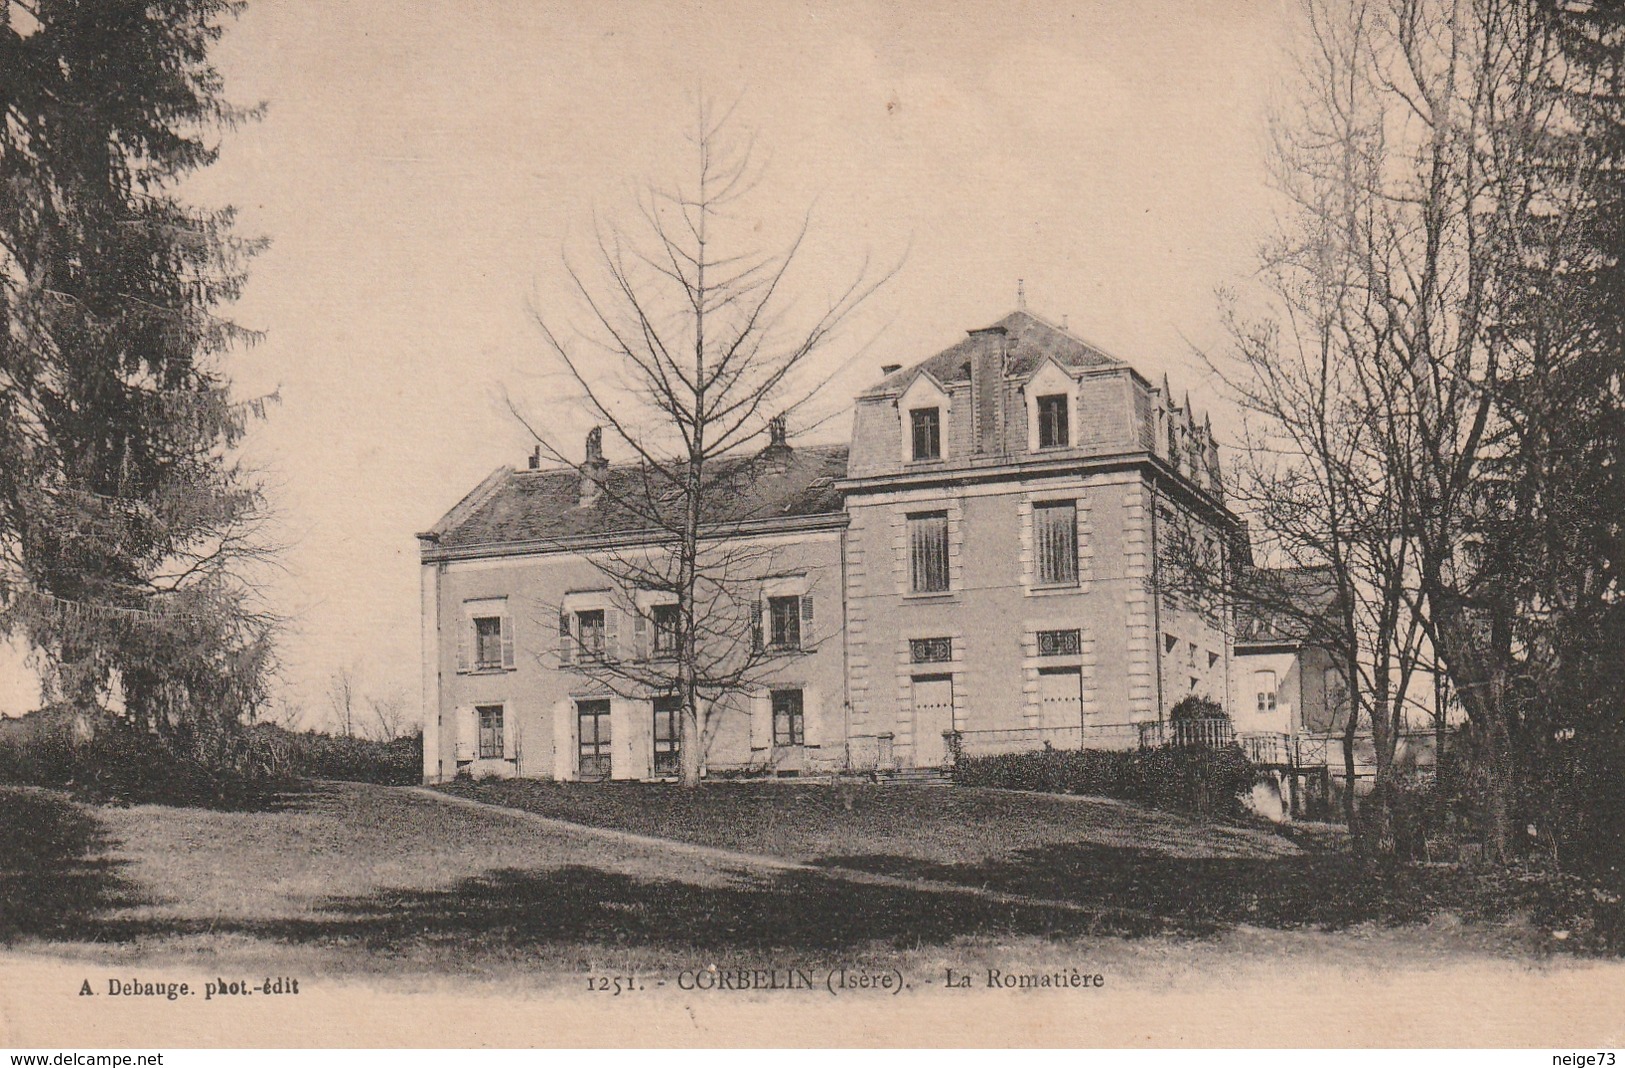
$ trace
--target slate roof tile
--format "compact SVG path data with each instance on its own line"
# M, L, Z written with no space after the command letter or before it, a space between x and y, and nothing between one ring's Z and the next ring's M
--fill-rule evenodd
M459 518L454 508L436 529L439 548L464 549L517 543L577 539L600 535L633 535L658 531L661 508L673 505L680 497L638 465L613 465L608 469L602 494L588 505L580 502L580 475L572 468L509 471L481 500L469 502L467 514ZM846 474L848 446L771 446L757 453L717 458L707 466L709 513L702 518L708 524L732 524L782 517L805 517L842 514L842 498L834 483ZM676 514L660 522L676 522ZM650 501L666 503L652 508Z

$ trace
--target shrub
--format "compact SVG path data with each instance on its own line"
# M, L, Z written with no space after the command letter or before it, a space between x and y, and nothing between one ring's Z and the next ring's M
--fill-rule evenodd
M322 778L390 785L408 785L420 782L422 774L422 735L418 734L403 736L388 742L311 732L292 732L273 725L261 724L245 732L257 762L270 775L299 779Z
M0 736L0 781L65 789L87 800L118 803L152 803L234 809L260 807L306 778L330 778L384 784L411 784L420 780L422 743L418 734L387 743L311 733L294 733L269 725L204 734L183 730L166 737L137 729L114 717L101 718L92 737L74 741L68 716L42 717L41 726L29 731L15 730Z
M87 800L128 804L159 803L225 808L257 807L286 784L274 778L248 770L237 760L206 760L201 756L204 748L188 737L164 739L111 719L100 724L94 736L75 743L66 729L45 731L33 737L13 739L0 746L0 781L66 789Z
M1177 721L1208 719L1221 719L1228 720L1228 716L1220 703L1209 697L1197 694L1191 694L1177 702L1170 711L1170 720Z
M1120 751L1047 749L1034 752L963 758L955 764L954 777L957 784L1055 793L1096 795L1145 803L1163 809L1231 818L1244 814L1243 800L1256 782L1256 772L1238 747L1214 748L1166 745L1158 748Z

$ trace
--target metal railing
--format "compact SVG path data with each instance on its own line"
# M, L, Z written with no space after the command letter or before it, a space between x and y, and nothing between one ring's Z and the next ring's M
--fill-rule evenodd
M986 756L1031 751L1046 748L1124 750L1155 747L1165 744L1222 748L1235 743L1235 734L1227 720L1193 720L1174 723L1158 722L1134 722L1057 727L1027 727L949 732L950 750L965 756Z

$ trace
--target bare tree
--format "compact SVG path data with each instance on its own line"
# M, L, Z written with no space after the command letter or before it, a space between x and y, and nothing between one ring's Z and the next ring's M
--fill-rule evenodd
M372 725L378 740L389 743L405 735L413 725L411 713L412 705L400 690L393 690L382 695L369 695L366 700L372 716Z
M651 188L639 199L633 227L601 226L590 268L565 267L585 313L585 324L567 332L553 314L535 314L549 356L563 371L587 410L631 458L625 471L611 476L596 430L585 459L570 455L541 421L514 409L547 457L576 470L620 528L638 532L629 548L606 548L591 559L611 580L624 610L650 627L670 657L628 657L589 647L573 666L627 696L667 695L678 701L682 782L697 785L709 728L701 709L752 686L780 651L763 638L758 583L782 563L779 552L751 542L750 488L760 479L782 478L787 424L816 425L813 399L829 375L819 355L891 274L863 266L813 311L802 315L791 295L810 220L805 215L783 248L761 248L762 217L746 209L760 175L751 139L730 133L729 116L702 102L693 134L694 167L689 180ZM767 449L750 451L772 428ZM667 605L654 620L650 598Z
M1504 399L1521 337L1517 315L1529 263L1563 253L1562 219L1571 175L1554 175L1546 149L1556 120L1551 94L1540 89L1552 52L1531 0L1377 0L1351 4L1304 0L1307 45L1297 106L1276 125L1277 178L1291 205L1279 243L1265 262L1275 301L1263 324L1233 331L1243 370L1241 393L1265 425L1246 447L1263 524L1291 555L1304 553L1337 574L1349 681L1364 676L1366 710L1378 751L1379 799L1411 673L1426 655L1435 655L1468 715L1485 792L1485 830L1492 852L1505 856L1512 842L1518 712L1512 693L1518 599L1484 567L1484 540L1506 504L1498 472L1506 455Z
M356 705L359 699L354 671L345 665L334 671L329 679L326 694L328 704L333 716L334 725L348 738L354 735Z

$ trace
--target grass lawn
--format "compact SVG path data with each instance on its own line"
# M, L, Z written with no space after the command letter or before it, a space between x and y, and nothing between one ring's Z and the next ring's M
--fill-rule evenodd
M1444 955L1529 960L1588 944L1585 931L1555 942L1539 898L1503 884L1493 892L1444 872L1362 873L1341 854L1302 851L1268 831L1221 826L1117 804L943 788L732 785L687 792L658 786L485 784L460 791L556 816L811 862L826 869L773 871L545 826L490 808L456 805L397 788L324 782L260 812L83 806L55 793L0 788L0 945L108 965L240 966L259 973L457 976L557 984L585 972L759 965L765 958L939 970L946 963L1079 960L1164 983L1213 961L1304 959L1377 969ZM1087 908L1008 902L970 892L854 881L841 871L854 869L1021 894Z
M833 786L817 782L718 782L690 790L664 783L558 783L535 780L487 780L447 784L446 792L566 820L699 844L802 861L865 868L983 861L1022 851L1070 843L1122 849L1149 845L1169 857L1260 859L1297 853L1294 844L1266 828L1228 826L1113 801L991 790L845 783Z
M569 821L825 866L922 879L1101 908L1097 929L1133 933L1136 914L1150 913L1163 931L1205 936L1241 926L1289 929L1467 923L1530 931L1530 944L1544 947L1543 937L1566 950L1617 952L1625 945L1625 919L1617 896L1600 893L1579 880L1520 873L1472 874L1453 867L1406 865L1378 869L1361 862L1325 836L1299 836L1306 849L1268 825L1228 825L1108 800L977 789L770 782L708 784L692 791L661 783L562 784L529 780L489 780L445 785L445 792Z

